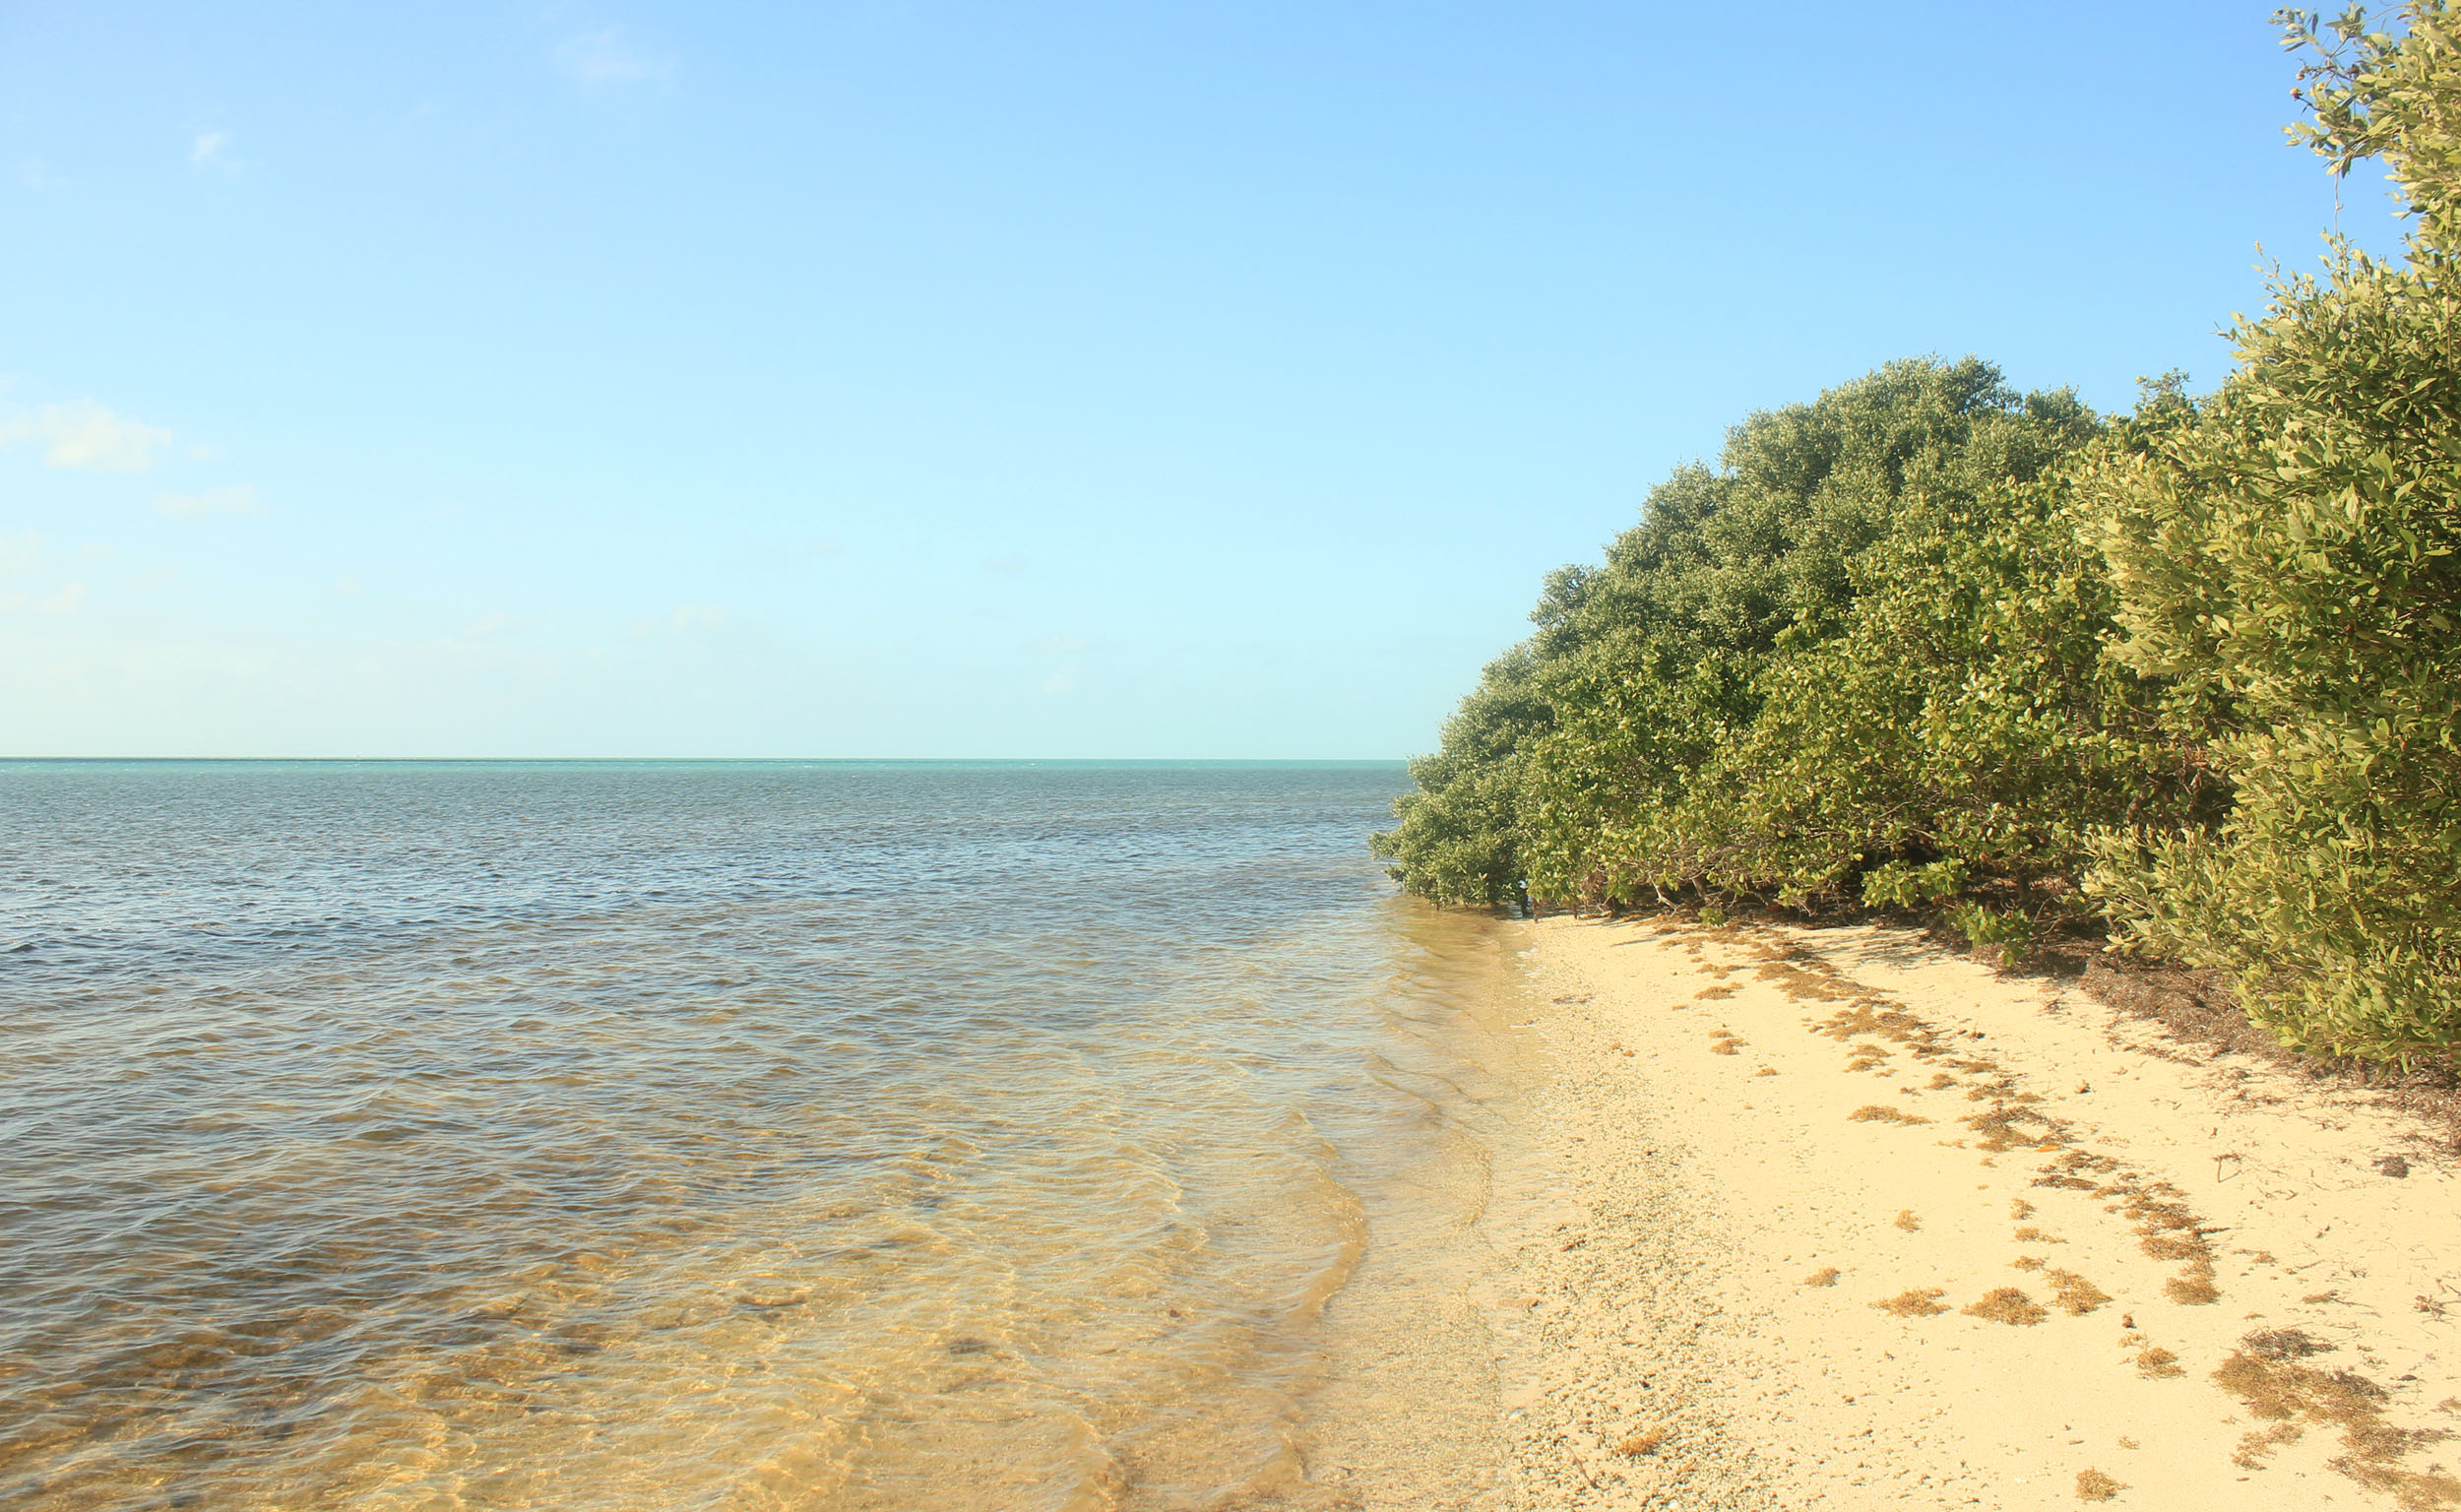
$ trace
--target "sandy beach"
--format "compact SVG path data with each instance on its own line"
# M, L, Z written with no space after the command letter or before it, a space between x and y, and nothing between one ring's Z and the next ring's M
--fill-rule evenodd
M2461 1242L2450 1134L2359 1089L2325 1086L2273 1062L2187 1043L2057 981L2002 975L1898 929L1691 925L1556 917L1526 925L1539 1001L1528 1027L1546 1040L1554 1073L1533 1099L1545 1188L1497 1210L1500 1382L1518 1503L1534 1508L2072 1507L2082 1502L2161 1508L2429 1507L2461 1504Z

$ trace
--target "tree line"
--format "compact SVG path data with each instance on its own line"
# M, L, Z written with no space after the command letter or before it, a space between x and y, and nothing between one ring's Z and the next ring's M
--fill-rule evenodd
M2100 415L2067 391L2018 393L1984 361L1907 360L1733 428L1717 465L1678 468L1597 564L1562 568L1546 580L1528 639L1485 668L1374 845L1405 888L1443 903L1694 907L1714 921L1735 906L1938 912L1976 943L2016 956L2049 930L2106 930L2127 947L2228 974L2252 1019L2309 1052L2450 1063L2461 1040L2461 50L2449 0L2411 0L2387 21L2281 13L2309 119L2294 130L2339 174L2377 159L2399 188L2406 218L2403 256L2380 261L2334 237L2317 275L2274 274L2265 314L2235 327L2236 365L2215 393L2191 396L2177 376L2145 383L2131 412Z

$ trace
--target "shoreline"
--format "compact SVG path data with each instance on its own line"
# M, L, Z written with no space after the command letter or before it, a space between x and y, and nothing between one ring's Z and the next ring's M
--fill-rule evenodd
M1807 1506L2284 1508L2461 1506L2461 1202L2448 1145L2429 1121L2365 1089L2316 1084L2268 1059L2184 1040L2055 979L2001 975L1894 926L1696 925L1558 917L1518 924L1551 1074L1533 1093L1538 1191L1491 1223L1503 1420L1523 1506L1787 1509Z

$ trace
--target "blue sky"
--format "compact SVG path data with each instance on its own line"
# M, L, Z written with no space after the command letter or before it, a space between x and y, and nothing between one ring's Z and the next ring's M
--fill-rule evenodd
M1518 637L1545 571L1595 554L1671 466L1716 453L1724 426L1906 354L1984 354L2023 387L2076 385L2097 406L2124 407L2138 375L2179 366L2207 386L2226 369L2220 324L2262 301L2258 247L2304 267L2335 213L2331 181L2281 134L2296 108L2264 4L1662 7L1553 4L118 5L0 4L0 755L1392 757L1422 750L1482 663ZM2377 177L2347 185L2341 225L2370 247L2398 244Z

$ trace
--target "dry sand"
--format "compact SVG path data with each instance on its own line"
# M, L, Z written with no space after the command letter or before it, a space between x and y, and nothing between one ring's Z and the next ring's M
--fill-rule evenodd
M1490 1225L1504 1432L1517 1482L1497 1502L1533 1508L2075 1507L2085 1500L2160 1509L2461 1506L2461 1212L2447 1140L2361 1092L2321 1089L2265 1063L2188 1046L2056 983L2004 976L1890 928L1724 928L1555 918L1526 926L1541 1003L1526 1028L1546 1040L1552 1074L1533 1093L1536 1189Z

